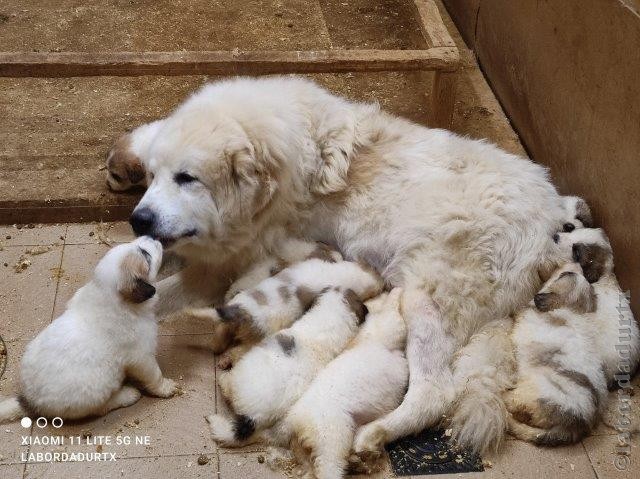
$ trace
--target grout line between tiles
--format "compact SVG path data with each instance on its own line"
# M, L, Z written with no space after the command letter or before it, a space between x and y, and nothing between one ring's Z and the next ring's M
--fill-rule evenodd
M65 225L65 230L63 236L63 242L60 260L58 267L58 273L56 276L57 281L56 282L56 286L55 290L53 303L50 318L50 323L53 321L55 312L60 282L62 279L62 267L64 256L65 249L66 245L66 238L68 230L68 225Z
M584 440L581 440L580 442L586 455L593 472L595 477L598 479L599 479L599 476L591 460L591 458L586 449L586 447L584 443Z

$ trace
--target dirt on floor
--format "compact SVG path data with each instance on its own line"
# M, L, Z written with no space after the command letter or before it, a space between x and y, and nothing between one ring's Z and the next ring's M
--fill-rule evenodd
M45 2L8 0L0 6L0 51L124 51L222 49L419 48L424 46L408 0L384 0L373 5L367 0L300 0L284 2L271 1L161 2L111 0L90 6L71 0ZM105 187L104 155L116 137L126 129L168 114L187 94L214 77L177 77L0 78L0 185L0 221L6 223L47 222L126 218L141 192L113 194ZM432 74L416 72L326 74L309 76L334 92L356 100L379 101L385 109L421 123L426 121ZM462 52L464 66L459 73L459 87L452 130L476 138L487 138L512 152L523 153L521 145L476 64L446 13L442 10L447 25Z

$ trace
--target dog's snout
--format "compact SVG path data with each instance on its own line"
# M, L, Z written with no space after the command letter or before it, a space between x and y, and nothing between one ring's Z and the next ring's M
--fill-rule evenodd
M553 236L553 241L557 244L559 241L559 237L560 239L559 233L555 233Z
M135 210L131 216L129 221L136 236L150 235L155 225L156 217L155 213L149 208L144 207Z
M547 294L543 293L539 293L534 296L534 303L537 309L543 312L546 308L546 304Z

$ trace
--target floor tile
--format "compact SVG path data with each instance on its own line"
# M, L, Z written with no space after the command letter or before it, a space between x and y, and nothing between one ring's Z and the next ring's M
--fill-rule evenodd
M617 435L611 435L609 436L599 436L586 438L583 443L593 467L595 470L599 479L638 479L640 468L640 449L638 446L638 435L632 436L629 449L617 449L620 443Z
M144 479L153 478L172 479L176 478L185 479L212 478L216 477L217 469L217 459L215 455L207 455L202 457L209 461L202 465L198 463L199 455L142 458L134 458L120 459L114 462L50 463L28 464L25 478L34 479L45 479L54 478L77 479L95 478L108 479Z
M110 247L104 244L84 244L82 245L66 245L60 272L60 281L54 309L54 318L58 316L64 312L66 304L76 291L90 280L93 274L94 268Z
M119 243L132 241L135 237L129 223L124 222L100 223L75 223L69 224L66 239L66 244L90 244L113 243Z
M0 323L0 335L6 340L31 338L50 322L55 297L58 272L63 246L19 246L5 247L0 253L0 315L2 319Z
M56 243L62 244L63 243L67 226L63 224L55 225L46 225L36 224L32 228L25 225L19 229L15 226L9 225L0 225L0 245L9 246L21 246L48 245Z
M31 428L26 429L18 422L0 425L0 464L5 464L20 463L22 452L27 452L28 446L22 446L22 436L30 433ZM7 365L4 373L0 379L0 397L7 397L15 395L19 393L19 364L28 341L6 341L5 343L7 350ZM0 469L0 477L6 477L2 475L2 469Z
M484 457L485 471L480 473L448 474L438 475L437 479L449 479L453 478L472 479L480 478L485 479L512 477L517 479L564 478L587 479L597 479L595 474L582 444L578 444L570 446L551 448L542 448L520 441L505 441L499 454ZM423 478L426 476L415 476L415 478Z
M206 454L215 452L215 445L210 437L204 417L214 410L215 400L213 354L209 348L211 338L205 335L161 336L159 343L159 362L164 375L177 381L184 392L169 399L145 397L131 407L114 411L101 418L75 423L68 423L58 430L49 426L45 429L33 431L38 435L64 435L67 439L62 451L90 452L96 450L101 436L110 437L112 443L103 445L102 452L114 452L119 457L143 457L182 454ZM80 445L71 445L69 437L80 435L89 431L92 437ZM47 451L46 447L33 445L32 452ZM136 444L136 440L143 443L147 435L149 444ZM128 440L132 443L116 444Z
M4 479L22 479L23 475L24 465L20 464L14 465L0 465L0 476Z
M219 463L220 477L223 479L243 479L250 478L273 479L279 479L285 477L292 477L281 472L270 469L264 461L265 454L258 452L252 453L221 453L219 456Z

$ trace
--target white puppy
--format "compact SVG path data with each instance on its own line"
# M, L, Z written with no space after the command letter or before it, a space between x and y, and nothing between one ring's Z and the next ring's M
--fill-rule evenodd
M516 437L542 445L554 445L576 442L586 435L595 424L606 400L607 386L604 370L596 339L598 332L593 321L597 301L593 286L588 283L577 263L570 263L557 271L536 295L532 306L526 308L516 317L513 338L518 366L518 380L515 388L506 393L506 405L510 413L509 430Z
M591 321L596 329L597 348L602 357L608 383L611 387L616 379L615 374L632 375L637 368L640 360L640 332L631 310L628 297L621 289L614 272L613 252L603 229L585 228L568 233L559 233L555 238L564 256L580 264L587 280L592 283L597 297L597 310Z
M265 339L244 355L230 371L221 373L219 377L219 384L223 395L232 406L235 416L230 418L220 415L213 415L208 417L214 439L225 445L240 445L253 439L256 433L272 426L284 416L299 398L320 370L340 353L355 336L366 314L366 308L353 291L339 288L332 288L321 295L314 306L299 320L291 326Z
M101 259L90 282L78 290L67 305L67 310L27 345L21 364L21 396L0 401L0 421L14 420L26 414L77 419L95 415L103 415L114 409L131 405L140 398L140 390L122 383L127 377L139 381L150 394L166 398L174 394L177 385L163 376L156 360L157 323L153 311L155 289L152 285L161 262L162 248L160 243L147 237L142 237L133 242L116 246Z
M331 362L317 377L285 418L283 429L293 435L292 447L299 463L307 463L317 479L336 479L344 475L356 428L389 413L401 403L408 384L408 366L404 354L406 330L400 311L400 288L395 288L385 299L371 301L382 303L368 315L364 325L348 349Z
M262 281L255 286L239 293L223 306L218 308L205 308L188 311L192 316L210 318L216 325L216 342L220 347L233 341L241 343L221 359L221 367L228 368L253 344L274 333L288 327L301 316L324 289L330 287L339 287L352 290L360 300L366 300L381 292L383 285L381 277L372 269L354 262L334 261L334 257L328 256L331 261L317 258L312 258L284 269L275 275ZM251 271L248 274L253 281L255 274ZM246 281L241 277L240 282Z
M564 232L570 232L575 229L584 228L589 228L593 227L593 221L590 208L584 199L576 196L566 196L562 198L566 214L563 219L562 230Z
M147 182L146 175L146 165L148 161L148 149L163 123L162 119L146 124L144 124L135 129L124 134L117 140L106 156L107 184L112 191L124 191L138 185L146 186Z

